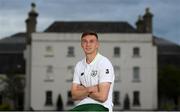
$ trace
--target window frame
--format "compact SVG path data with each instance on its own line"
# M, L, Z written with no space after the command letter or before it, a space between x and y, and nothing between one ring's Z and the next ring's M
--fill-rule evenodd
M75 105L75 103L73 99L72 100L72 96L71 91L67 91L67 101L66 105L71 106Z
M74 46L68 46L67 49L67 57L75 57L75 50Z
M121 80L121 70L120 66L116 65L114 65L113 68L114 68L115 78L115 82L120 82Z
M140 91L134 91L133 94L133 106L140 106L141 105L140 100Z
M140 82L141 81L140 74L140 67L138 66L134 66L133 69L133 82Z
M115 46L113 52L114 57L120 57L121 51L120 47L119 46Z
M45 105L48 106L52 106L53 104L53 92L51 90L47 90L45 94Z
M117 106L121 105L120 98L120 91L115 90L114 92L113 90L113 103L116 107ZM114 97L117 96L117 98Z
M138 47L134 47L133 50L133 57L140 57L140 48Z

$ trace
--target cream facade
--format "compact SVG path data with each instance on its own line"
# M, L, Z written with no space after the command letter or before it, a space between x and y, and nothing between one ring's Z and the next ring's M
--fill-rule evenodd
M103 55L109 58L112 63L114 67L115 73L115 81L113 98L114 104L114 110L118 110L122 109L126 107L132 110L138 109L139 110L148 110L157 109L157 47L153 43L153 38L151 33L98 33L99 38L100 42L100 47L99 52ZM84 57L84 55L80 45L80 39L81 33L33 33L32 36L31 52L30 79L30 107L35 110L56 110L56 104L59 94L61 94L63 105L65 110L70 109L74 107L73 102L71 99L70 90L73 74L74 67L77 62ZM129 98L124 98L127 96Z

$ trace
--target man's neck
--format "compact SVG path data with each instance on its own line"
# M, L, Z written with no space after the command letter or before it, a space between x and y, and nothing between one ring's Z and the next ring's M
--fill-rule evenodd
M87 54L86 57L86 63L90 64L94 59L96 57L97 53L98 52L91 54Z

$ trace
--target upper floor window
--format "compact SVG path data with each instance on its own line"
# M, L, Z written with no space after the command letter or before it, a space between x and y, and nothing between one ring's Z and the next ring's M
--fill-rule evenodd
M74 67L75 66L71 65L67 67L68 73L72 75L74 74Z
M140 92L138 91L134 91L133 94L133 105L136 106L140 106Z
M137 67L133 67L133 81L135 82L139 82L140 80L140 68L136 66Z
M48 90L50 91L46 91L46 96L45 105L53 105L52 96L52 91Z
M120 73L120 67L116 65L114 65L114 69L115 77L115 82L121 81L120 80L120 76L121 78Z
M52 46L48 46L50 45L46 46L46 52L53 52L53 50Z
M48 65L46 70L47 74L49 74L53 73L53 66L52 65Z
M114 57L120 57L120 47L114 47Z
M45 57L53 57L54 56L53 51L53 47L49 45L45 47Z
M70 57L74 57L75 56L74 51L74 47L73 46L69 46L67 50L69 50L67 52L67 56Z
M45 81L53 81L54 79L54 69L52 65L47 65L46 68L46 74Z
M68 74L67 82L72 82L73 78L74 70L74 66L71 65L67 67L67 73L68 71L67 76Z
M139 57L140 55L140 48L138 47L134 47L133 50L133 56L135 57Z

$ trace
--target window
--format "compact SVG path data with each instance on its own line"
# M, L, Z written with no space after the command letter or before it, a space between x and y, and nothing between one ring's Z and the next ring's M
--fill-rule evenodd
M50 45L46 46L46 52L52 52L53 50L52 46L48 46Z
M70 105L74 105L74 101L72 100L72 96L71 91L68 91L67 97L68 101L67 100L67 105L72 106Z
M47 74L49 74L53 73L53 66L52 65L48 65L46 70Z
M52 65L47 65L46 68L46 74L45 81L53 81L54 79L54 70Z
M120 47L114 47L114 57L120 57Z
M134 91L133 94L133 105L136 106L140 106L140 92L138 91Z
M74 66L71 65L67 67L68 71L68 73L73 75L74 73Z
M49 45L45 47L45 57L53 57L54 56L53 51L53 47Z
M74 47L73 46L69 46L68 48L67 55L69 57L74 57L75 56L74 51Z
M140 80L140 68L138 67L133 67L133 81L135 82L139 82Z
M113 101L114 105L120 105L120 92L118 91L114 91L113 94Z
M133 56L135 57L139 57L140 55L140 48L138 47L134 47L133 50Z
M68 77L67 82L72 82L73 78L74 70L74 66L71 65L67 67Z
M115 82L119 82L120 80L120 67L116 65L114 66L115 78Z
M52 91L46 91L46 98L45 105L53 105L53 104L52 101L53 103L52 98Z

